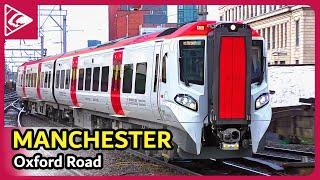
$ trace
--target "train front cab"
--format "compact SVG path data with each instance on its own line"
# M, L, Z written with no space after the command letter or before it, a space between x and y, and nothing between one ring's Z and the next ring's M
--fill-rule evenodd
M262 37L252 37L252 30L247 24L227 23L223 23L210 27L214 30L208 34L206 49L206 66L207 71L206 76L207 81L208 105L208 116L204 121L204 125L202 131L201 150L199 154L195 155L180 150L179 155L185 158L191 158L202 159L213 158L217 159L232 158L251 156L252 152L255 153L262 144L263 137L270 123L271 117L271 108L269 102L269 93L267 81L267 70L266 53Z

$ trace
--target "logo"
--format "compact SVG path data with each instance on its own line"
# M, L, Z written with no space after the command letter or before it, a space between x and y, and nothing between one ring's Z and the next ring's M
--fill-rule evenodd
M5 5L5 12L4 16L5 20L5 28L4 33L5 31L5 36L8 36L12 34L26 26L32 22L33 22L33 19L23 13L12 7L6 4Z

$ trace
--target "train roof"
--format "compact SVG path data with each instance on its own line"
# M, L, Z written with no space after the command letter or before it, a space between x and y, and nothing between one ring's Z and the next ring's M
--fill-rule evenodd
M216 24L221 22L213 21L199 21L195 22L186 24L179 28L170 28L161 32L150 33L150 34L132 37L130 38L125 38L113 41L108 42L97 46L73 51L62 54L46 57L39 60L33 60L25 62L20 66L30 65L53 60L60 58L78 56L82 54L99 51L109 49L114 49L116 50L122 48L123 46L140 43L149 41L153 40L168 39L179 37L188 36L197 36L206 35L214 29L207 26ZM255 37L260 36L256 31L252 29L252 36ZM241 22L233 22L236 23L243 23Z

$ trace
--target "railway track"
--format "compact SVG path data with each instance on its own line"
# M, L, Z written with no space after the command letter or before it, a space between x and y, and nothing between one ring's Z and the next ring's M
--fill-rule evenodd
M21 127L21 123L20 122L22 113L24 112L24 108L19 107L18 103L19 101L19 99L16 99L9 101L5 107L4 110L5 115L4 120L4 126L7 127Z
M262 158L266 159L264 158L272 159L277 161L286 162L314 162L315 160L315 152L297 150L284 148L268 146L265 146L264 151L254 154L253 157Z
M315 153L310 151L304 151L291 149L276 147L268 146L263 147L267 150L272 150L281 152L288 153L296 154L302 156L309 156L314 157L315 155Z

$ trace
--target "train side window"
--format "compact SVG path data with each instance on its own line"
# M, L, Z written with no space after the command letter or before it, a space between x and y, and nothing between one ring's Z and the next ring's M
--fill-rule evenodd
M27 82L29 88L30 86L30 80L31 82L30 74L28 74L28 79Z
M38 77L37 73L34 73L34 87L36 87L36 83L38 82Z
M32 87L33 74L31 72L30 75L29 80L30 78L29 82L30 80L29 84L29 87Z
M99 89L99 82L100 76L99 78L100 74L100 67L94 67L93 72L93 85L92 90L94 91L98 91Z
M162 82L165 83L166 83L166 67L167 53L166 53L163 58L162 61Z
M26 74L26 78L25 82L27 83L25 83L26 85L24 86L28 87L28 78L29 80L28 74Z
M44 72L41 72L40 86L41 88L45 87L43 86L44 84Z
M45 72L44 84L44 88L47 88L48 78L48 72Z
M29 76L29 87L32 87L32 73L30 73Z
M70 79L70 69L68 69L67 71L66 69L66 74L65 85L65 89L69 89Z
M58 88L59 88L60 72L59 70L57 71L56 72L56 82L55 87Z
M38 78L37 73L34 73L33 79L34 79L33 83L33 87L36 87L37 78L37 76Z
M33 73L32 74L32 87L35 87L35 75L37 74Z
M33 87L34 79L34 73L31 73L31 87Z
M29 87L29 74L26 74L26 87Z
M102 66L102 70L101 85L101 90L102 92L106 92L108 91L108 87L109 73L109 66L104 66L103 68Z
M34 79L34 73L31 73L31 87L33 87Z
M84 75L84 69L82 68L83 69L79 69L79 75L78 86L78 90L83 90Z
M145 62L143 63L138 63L136 67L136 71L135 86L135 93L138 94L144 94L145 92L146 79L147 69L147 63Z
M51 71L49 71L48 76L48 84L47 88L50 88L50 83L51 85L50 81L51 83Z
M86 68L85 77L85 89L86 91L90 91L91 83L91 77L92 69L90 68Z
M61 74L60 85L60 89L64 89L65 77L65 70L61 70Z
M28 87L31 87L31 74L29 74L28 81Z
M30 82L30 87L33 87L33 73L29 74L31 75Z
M156 92L157 86L158 71L158 64L159 58L159 54L156 54L155 70L154 79L153 93L154 92Z
M132 89L132 82L133 68L133 64L126 64L125 66L124 64L124 69L123 84L123 88L122 92L125 93L131 93Z

